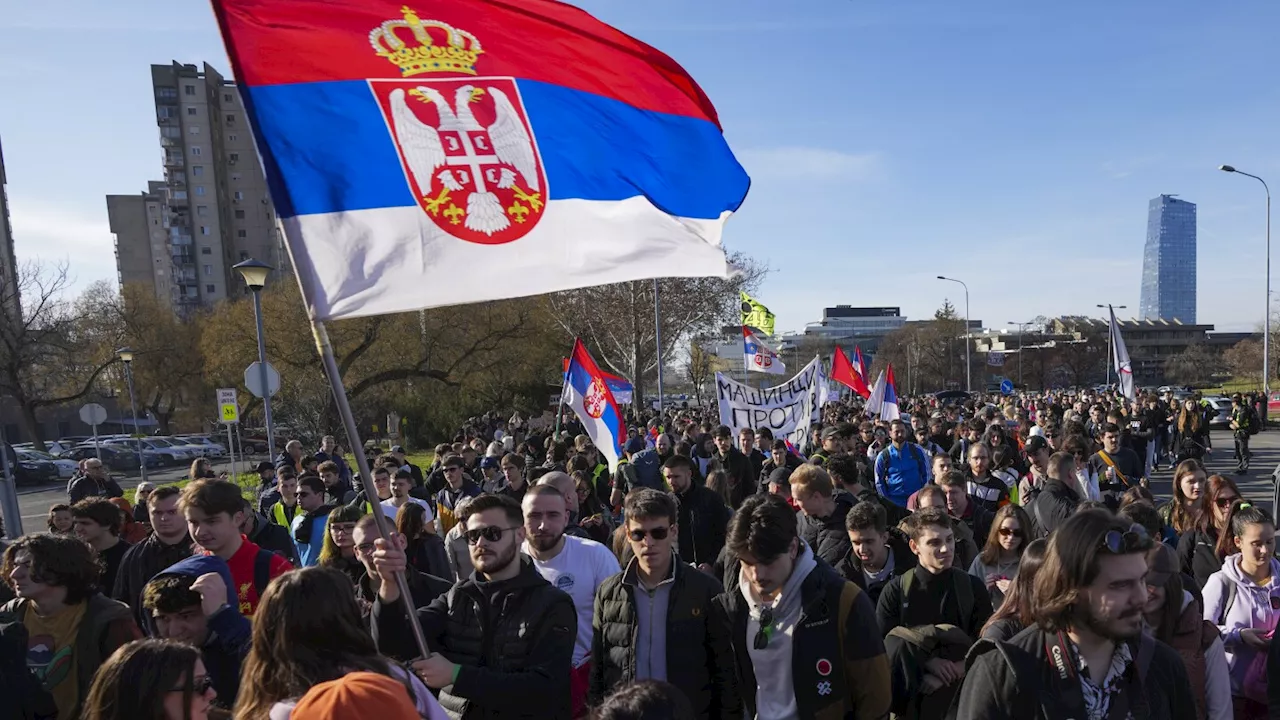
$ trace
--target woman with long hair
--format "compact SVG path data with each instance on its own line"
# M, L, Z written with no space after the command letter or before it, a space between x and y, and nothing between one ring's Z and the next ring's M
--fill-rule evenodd
M193 481L208 478L213 478L217 475L213 472L210 461L206 458L201 457L193 461L189 469L189 473L188 478Z
M1174 423L1173 444L1177 464L1189 458L1199 460L1205 455L1211 453L1212 449L1209 430L1209 425L1204 412L1193 398L1185 399Z
M1022 555L1014 581L1005 594L1002 602L981 630L981 638L1004 641L1011 638L1035 622L1032 612L1033 589L1035 577L1044 559L1048 546L1047 540L1042 538L1028 543Z
M422 717L447 717L424 684L391 661L379 655L356 603L354 588L344 574L329 568L316 566L290 572L273 580L265 591L255 613L251 647L243 665L240 695L235 702L234 715L238 720L272 720L287 716L294 704L314 686L357 671L373 672L394 678L404 684Z
M332 568L341 572L351 580L353 585L358 583L364 572L364 568L356 556L353 534L356 523L364 513L363 508L358 505L346 505L335 508L328 516L325 534L318 562L319 565Z
M1022 556L1030 539L1031 523L1029 516L1022 507L1012 503L998 508L983 548L968 569L969 574L983 581L990 593L992 605L998 607L1011 586L1017 573Z
M1232 553L1226 556L1221 570L1211 576L1203 587L1204 605L1203 618L1216 624L1223 637L1236 718L1249 720L1267 718L1267 656L1280 613L1280 561L1275 558L1275 524L1270 514L1248 502L1236 501L1230 508L1220 538L1219 549L1231 548Z
M1200 507L1198 503L1204 495L1207 478L1207 474L1203 466L1198 460L1188 459L1178 464L1175 469L1173 483L1173 498L1157 507L1163 523L1179 534L1185 533L1193 528Z
M611 513L607 511L597 494L593 489L590 477L587 472L579 470L571 473L575 486L575 491L579 502L578 523L581 528L586 531L590 539L603 544L608 544L611 538L613 530L613 524L611 520Z
M426 508L416 503L408 503L399 509L394 520L396 531L404 537L407 543L405 551L407 563L418 571L441 578L452 578L453 574L448 558L444 539L432 532L428 531Z
M197 649L182 642L158 639L141 639L121 646L97 669L83 704L81 720L205 720L209 717L210 707L217 695Z
M1231 689L1223 643L1216 625L1203 619L1201 603L1194 594L1185 588L1175 551L1167 545L1157 544L1148 554L1148 599L1143 611L1149 631L1155 638L1176 650L1182 658L1187 670L1196 704L1196 717L1214 720L1230 720L1232 716Z
M1181 571L1194 578L1198 586L1203 587L1210 576L1221 569L1224 555L1218 551L1223 530L1226 526L1230 507L1243 497L1235 482L1226 476L1214 475L1208 478L1206 490L1193 524L1193 529L1183 534L1179 539L1178 550ZM1223 545L1223 549L1229 549L1229 545Z

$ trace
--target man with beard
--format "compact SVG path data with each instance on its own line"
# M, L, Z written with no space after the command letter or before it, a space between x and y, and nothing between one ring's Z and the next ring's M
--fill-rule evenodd
M905 423L896 419L890 423L890 444L875 455L874 468L876 489L883 496L901 507L906 507L909 497L931 481L931 468L928 456L920 446L907 440L907 429Z
M666 490L661 469L663 465L673 454L674 445L669 435L663 433L658 435L653 448L640 451L631 456L630 463L634 471L635 478L633 487L624 488L622 492L623 496L635 487L647 487L660 490Z
M694 471L693 461L682 455L673 455L663 466L664 475L679 503L678 528L678 551L683 561L691 563L704 571L709 571L725 544L726 526L732 513L717 493L701 485L695 485L692 480Z
M608 548L594 541L566 535L565 531L568 520L568 506L561 492L547 485L538 485L525 495L522 505L526 539L521 550L531 557L538 573L555 587L567 593L573 600L577 616L577 630L571 679L572 717L578 717L584 711L590 673L593 601L597 590L606 579L620 572L619 563Z
M466 520L466 539L475 572L426 607L417 608L416 614L432 654L413 663L412 668L428 687L439 691L439 701L451 717L566 718L570 716L570 682L577 619L572 598L540 577L531 559L519 552L525 537L521 507L506 496L484 495L473 499ZM406 569L405 553L377 538L373 558L380 582L373 610L373 636L380 653L393 657L414 657L418 654L393 574Z
M1143 717L1158 720L1195 717L1195 706L1185 665L1175 651L1143 632L1148 570L1146 554L1153 544L1142 528L1102 510L1088 510L1073 515L1051 537L1044 562L1037 574L1031 606L1036 623L1006 642L979 641L970 652L967 676L960 694L957 717L996 720L1030 720L1066 717Z

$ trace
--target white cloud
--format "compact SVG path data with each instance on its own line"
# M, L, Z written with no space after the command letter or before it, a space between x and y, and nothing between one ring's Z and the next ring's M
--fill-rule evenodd
M837 178L859 180L866 179L877 173L881 167L879 153L850 153L827 148L803 146L777 146L779 147L746 149L737 155L751 176L825 178Z
M77 290L97 280L114 278L116 274L113 236L109 229L104 210L101 216L91 217L74 208L57 205L47 201L11 196L10 212L15 244L15 252L19 261L32 260L68 263L72 289Z

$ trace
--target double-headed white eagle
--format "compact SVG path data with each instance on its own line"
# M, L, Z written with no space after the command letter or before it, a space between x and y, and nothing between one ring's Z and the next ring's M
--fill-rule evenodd
M502 90L492 87L480 89L469 84L455 89L453 109L439 90L424 86L415 87L415 94L431 101L437 109L440 119L438 128L421 122L409 107L404 89L395 89L390 96L391 115L404 158L422 192L428 192L434 178L450 191L463 190L468 175L472 176L474 187L468 198L465 227L490 235L510 227L510 223L498 197L487 189L486 178L465 166L455 169L449 167L440 135L440 131L455 131L461 134L473 131L487 130L491 149L479 149L478 154L492 154L502 163L518 171L530 193L540 190L535 154L531 138L513 104ZM469 104L485 91L492 96L497 118L488 128L483 127L473 115ZM511 188L516 182L515 172L506 167L499 169L495 184L500 189Z

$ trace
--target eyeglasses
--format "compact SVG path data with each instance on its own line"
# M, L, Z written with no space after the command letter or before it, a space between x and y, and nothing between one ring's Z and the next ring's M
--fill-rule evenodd
M998 529L998 534L1002 537L1012 537L1023 538L1023 531L1020 529L1002 528L1004 527Z
M1241 499L1237 496L1233 497L1220 497L1215 500L1215 505L1221 509L1229 509L1231 505Z
M197 677L192 681L192 690L193 694L202 695L206 694L213 686L213 682L210 676L206 675ZM186 692L186 687L178 687L170 690L170 692Z
M342 532L348 534L353 533L356 523L343 523L341 524L334 524L330 526L331 531Z
M772 608L765 607L761 609L759 621L759 628L753 642L753 646L755 650L763 650L767 647L772 630L773 618Z
M643 529L636 529L629 531L628 535L631 540L635 542L642 542L647 535L658 541L667 539L670 530L670 526L664 527L656 527L647 531Z
M1121 532L1113 529L1105 534L1100 545L1113 555L1146 550L1150 548L1150 538L1144 527L1138 524L1133 524L1127 532Z
M374 543L363 543L355 546L356 554L365 555L369 555L373 553L376 548L375 547Z
M476 545L482 537L488 542L495 542L499 541L504 533L511 530L517 529L518 526L509 527L487 526L487 527L471 530L467 530L464 534L469 545Z

